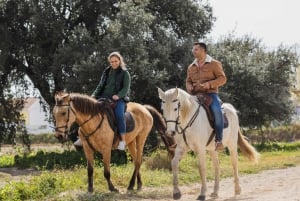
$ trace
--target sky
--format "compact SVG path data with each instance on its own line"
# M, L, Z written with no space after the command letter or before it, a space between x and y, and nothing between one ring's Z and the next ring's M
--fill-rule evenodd
M227 35L232 32L236 36L240 36L249 35L254 38L261 39L264 45L269 48L275 48L280 45L289 46L295 45L300 46L300 1L298 0L208 0L213 9L213 15L217 18L212 31L210 35L213 39L217 39L221 36Z

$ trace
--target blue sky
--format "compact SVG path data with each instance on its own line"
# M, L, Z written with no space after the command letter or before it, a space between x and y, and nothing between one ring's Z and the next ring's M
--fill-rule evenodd
M270 48L275 48L281 45L292 46L296 44L300 45L300 0L207 0L213 8L214 16L217 18L210 36L217 39L221 36L232 32L237 36L242 36L247 34L257 39L261 39L263 44Z

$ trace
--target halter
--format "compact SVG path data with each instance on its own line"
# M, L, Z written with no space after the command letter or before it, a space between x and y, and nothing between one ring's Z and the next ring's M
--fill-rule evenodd
M177 102L178 100L178 107L174 109L176 111L177 109L178 113L176 120L166 120L165 117L164 117L166 124L169 123L175 123L175 130L178 134L182 134L185 142L188 147L188 145L186 140L186 136L185 132L188 127L192 126L192 125L197 117L199 113L201 104L198 104L198 107L194 114L189 121L185 127L183 129L180 125L181 123L179 122L180 116L179 110L181 105L180 106L180 101L179 103L178 99L176 99L171 102Z
M68 116L66 122L64 126L54 127L56 132L57 132L61 133L65 135L69 135L71 132L69 130L68 126L70 115L70 111L75 115L75 119L77 117L75 112L73 108L71 107L70 102L73 100L70 100L69 104L56 104L55 107L68 107ZM80 127L87 123L87 122L93 118L93 116L90 117L90 118L85 121L81 124L78 126ZM64 132L59 129L64 128Z
M76 117L76 114L74 110L73 109L70 104L56 104L55 107L68 107L68 111L67 109L68 113L67 111L68 114L66 122L64 126L55 127L55 131L61 133L65 135L69 134L68 124L69 122L70 114L70 110ZM64 131L59 130L62 128L64 128Z

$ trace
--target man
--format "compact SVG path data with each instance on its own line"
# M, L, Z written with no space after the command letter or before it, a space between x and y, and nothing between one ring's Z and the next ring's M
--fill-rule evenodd
M206 93L212 98L212 102L210 108L214 116L214 127L216 135L216 151L220 151L224 149L222 142L223 132L223 119L220 101L218 94L218 87L222 86L226 83L227 79L223 70L222 66L220 62L214 59L207 54L207 47L205 43L199 42L194 43L192 51L195 58L192 64L191 63L187 70L186 86L188 93L195 95L199 93Z

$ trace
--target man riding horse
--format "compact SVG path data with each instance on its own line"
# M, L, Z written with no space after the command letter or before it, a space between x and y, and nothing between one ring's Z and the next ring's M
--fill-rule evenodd
M199 42L195 42L192 51L195 58L192 64L190 64L187 70L186 86L187 92L193 95L196 95L200 93L205 93L211 97L212 101L210 108L214 116L214 128L216 135L216 151L220 151L224 149L222 142L223 132L223 117L220 100L218 94L218 87L222 86L226 83L227 79L223 69L221 63L213 58L207 54L207 47L205 43Z

